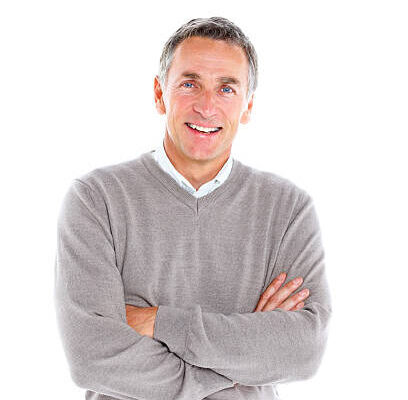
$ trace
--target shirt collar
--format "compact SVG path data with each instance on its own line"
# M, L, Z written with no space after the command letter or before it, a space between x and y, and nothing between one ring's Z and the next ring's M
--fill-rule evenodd
M164 142L162 141L160 146L155 150L153 154L155 159L159 164L163 170L164 170L168 173L177 181L179 185L187 189L190 193L207 192L213 188L220 186L228 177L232 169L233 159L231 154L221 169L215 177L211 181L207 182L201 186L197 191L185 177L180 173L176 169L169 159L165 151L164 146Z

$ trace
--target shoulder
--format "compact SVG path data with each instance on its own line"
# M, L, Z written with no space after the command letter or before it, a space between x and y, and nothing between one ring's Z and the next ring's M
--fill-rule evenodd
M109 193L114 193L115 191L122 190L130 185L136 185L139 180L145 176L145 170L143 167L141 160L143 156L148 153L143 153L136 158L95 168L75 178L74 180L87 186L91 191L106 195Z
M249 166L240 162L243 168L247 171L248 183L251 190L257 192L261 196L268 199L272 198L291 203L295 203L303 201L310 197L310 196L306 189L288 177L285 177L271 171L261 170L251 166Z

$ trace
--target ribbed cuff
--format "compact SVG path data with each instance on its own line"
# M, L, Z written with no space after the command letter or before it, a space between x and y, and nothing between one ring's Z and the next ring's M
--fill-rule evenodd
M190 319L192 318L192 309L186 309L162 305L159 304L154 325L153 338L165 343L171 351L182 358L184 354L186 346L186 341L189 330Z

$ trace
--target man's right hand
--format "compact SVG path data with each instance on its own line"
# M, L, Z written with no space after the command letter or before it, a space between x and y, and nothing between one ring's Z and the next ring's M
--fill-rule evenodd
M285 280L287 274L283 273L276 277L261 296L255 309L254 312L261 311L270 311L277 308L289 311L295 311L301 309L304 305L304 301L309 295L309 289L304 289L290 297L291 293L298 289L304 280L300 276L300 282L296 282L296 278L289 282L283 287L279 289Z

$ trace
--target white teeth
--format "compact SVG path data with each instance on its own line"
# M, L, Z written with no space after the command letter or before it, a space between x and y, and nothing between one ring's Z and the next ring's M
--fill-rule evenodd
M214 132L219 130L219 128L207 128L195 125L188 123L187 124L187 125L194 129L198 130L202 132L208 133L210 132Z

